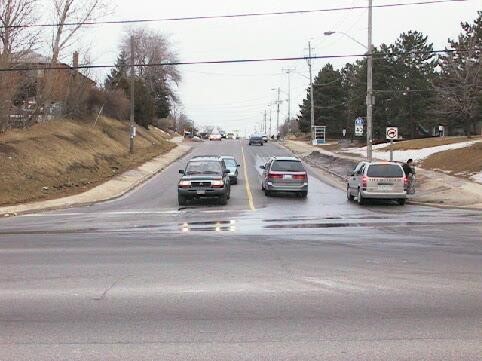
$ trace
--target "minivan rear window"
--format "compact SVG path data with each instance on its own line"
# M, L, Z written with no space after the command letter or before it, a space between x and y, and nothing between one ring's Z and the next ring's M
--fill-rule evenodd
M386 177L390 178L399 177L403 177L403 171L401 167L397 165L393 164L373 164L375 165L371 165L368 167L367 176L370 177L382 177L380 178Z
M301 162L300 161L286 160L276 160L278 161L274 161L271 167L272 172L273 171L286 172L304 172L305 170Z

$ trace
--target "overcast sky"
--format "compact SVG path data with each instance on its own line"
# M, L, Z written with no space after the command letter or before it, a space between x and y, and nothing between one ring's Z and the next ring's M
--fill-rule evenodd
M327 55L364 53L364 48L342 35L322 36L324 31L338 31L347 33L363 43L367 43L367 9L338 12L236 19L153 23L146 25L167 35L182 61L302 56L307 54L307 42L311 39L316 55ZM186 114L199 125L218 125L227 130L239 129L243 133L252 131L276 96L274 88L281 87L282 101L280 119L286 119L288 80L281 68L296 67L296 72L291 75L291 104L292 114L298 113L300 102L306 94L308 69L305 60L299 62L184 66L180 68L184 79L178 90ZM309 9L315 9L368 4L367 0L261 0L228 1L224 0L181 0L177 1L129 0L114 0L115 12L108 18L117 19L156 18ZM381 9L374 9L374 45L393 42L400 33L410 30L418 30L426 34L436 49L443 49L447 44L447 39L456 37L460 30L460 22L475 20L477 10L481 10L481 0L470 0L465 2ZM114 62L118 52L118 43L127 29L121 25L107 25L89 30L84 37L93 43L91 52L95 63L109 64ZM415 0L374 0L374 4L409 3ZM315 75L327 61L315 60L313 65ZM347 60L332 62L338 67L342 66ZM273 127L277 118L273 106Z

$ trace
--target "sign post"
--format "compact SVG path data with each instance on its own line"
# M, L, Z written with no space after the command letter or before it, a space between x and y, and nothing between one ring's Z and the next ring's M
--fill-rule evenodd
M394 139L398 139L398 127L387 127L386 130L386 139L389 140L390 140L390 161L393 162L393 143Z

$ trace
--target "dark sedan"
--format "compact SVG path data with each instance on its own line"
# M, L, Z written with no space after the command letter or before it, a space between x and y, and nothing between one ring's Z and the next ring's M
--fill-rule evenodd
M261 135L251 135L249 139L249 145L259 145L263 146L264 142L264 141Z

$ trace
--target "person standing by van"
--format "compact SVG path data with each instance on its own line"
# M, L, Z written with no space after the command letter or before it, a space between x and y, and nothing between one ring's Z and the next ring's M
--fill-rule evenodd
M402 165L406 177L408 181L407 184L406 188L407 194L414 194L415 192L415 168L413 164L413 159L408 159L408 161Z

